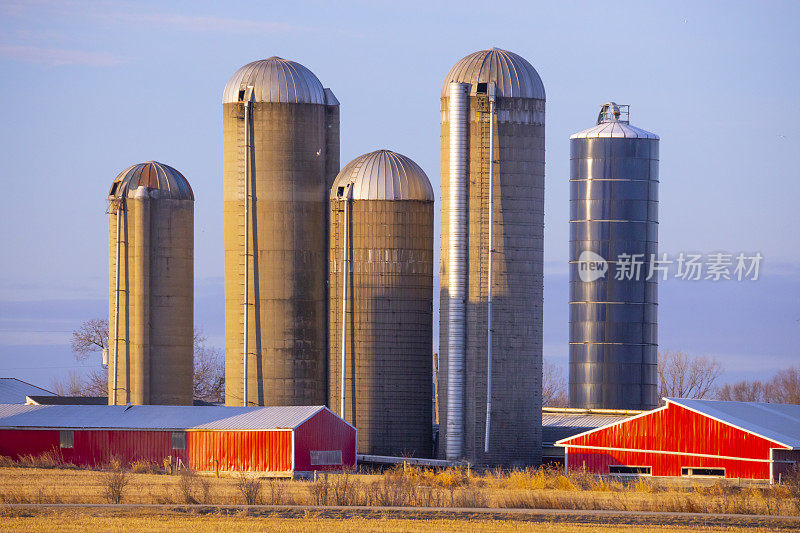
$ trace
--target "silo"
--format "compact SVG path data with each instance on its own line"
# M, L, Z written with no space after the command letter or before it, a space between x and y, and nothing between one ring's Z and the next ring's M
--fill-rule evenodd
M193 400L193 214L194 196L188 181L175 168L153 161L132 166L120 173L113 182L108 198L109 230L109 404L131 404L191 405Z
M358 157L345 166L336 179L331 190L330 304L330 407L358 429L358 453L378 455L428 457L432 454L432 334L434 193L425 172L409 158L388 150L379 150Z
M597 125L571 136L570 213L570 353L569 384L570 406L584 408L651 409L657 406L657 284L659 271L650 271L651 262L657 253L659 136L630 125L627 107L610 102L602 106Z
M231 77L223 93L224 174L225 338L226 405L324 405L327 399L328 299L328 193L339 168L339 104L330 89L324 89L317 77L301 64L274 57L244 65Z
M450 459L466 459L474 463L509 465L537 464L541 459L541 405L544 199L545 93L541 78L528 61L509 51L493 48L471 54L455 64L445 78L441 93L441 206L440 405L440 454Z

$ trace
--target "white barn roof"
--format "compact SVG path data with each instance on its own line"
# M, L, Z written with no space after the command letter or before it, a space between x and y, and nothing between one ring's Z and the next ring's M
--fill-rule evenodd
M49 391L33 385L24 381L14 378L4 377L0 379L0 404L22 404L26 403L26 398L31 395L44 396L55 396L55 394Z
M778 404L770 403L703 400L666 398L666 402L676 404L696 412L743 430L766 438L795 449L800 449L800 405Z
M119 406L67 405L0 405L0 428L61 428L169 430L251 430L294 429L314 415L327 408L323 406L254 407L204 406L168 406L146 405Z

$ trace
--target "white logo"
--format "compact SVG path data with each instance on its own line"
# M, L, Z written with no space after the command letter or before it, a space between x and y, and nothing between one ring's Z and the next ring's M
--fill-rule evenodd
M581 281L586 282L592 282L604 277L608 271L608 264L604 258L598 254L587 250L580 253L578 260L578 271Z

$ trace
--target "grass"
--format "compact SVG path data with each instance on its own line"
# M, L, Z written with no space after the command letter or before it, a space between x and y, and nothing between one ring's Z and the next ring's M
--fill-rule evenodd
M84 503L201 504L240 505L244 504L421 507L564 509L655 511L781 515L800 515L800 480L790 479L787 483L774 486L737 486L723 481L709 486L679 486L645 478L623 481L579 473L566 477L561 470L531 469L508 472L492 471L481 474L459 469L432 470L413 467L391 469L379 474L368 475L351 473L318 475L316 481L273 479L261 479L253 475L233 475L217 477L184 469L167 476L154 465L132 465L130 469L112 464L104 471L54 467L50 457L41 465L30 459L17 463L0 459L0 503Z

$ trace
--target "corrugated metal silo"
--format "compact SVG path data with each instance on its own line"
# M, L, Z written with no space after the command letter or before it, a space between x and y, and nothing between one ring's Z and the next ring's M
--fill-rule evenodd
M569 390L571 407L649 410L657 406L657 290L658 272L649 280L651 259L657 253L659 136L629 125L627 107L610 102L603 106L596 126L571 136L570 219L570 352Z
M246 64L231 77L223 93L225 261L225 337L226 405L321 405L327 401L327 365L328 193L339 168L339 104L330 89L324 89L317 77L301 64L275 57Z
M419 166L407 157L387 150L380 150L357 157L338 174L331 191L331 209L330 408L358 427L358 453L381 455L428 457L432 451L432 331L434 194L427 176Z
M541 402L543 275L545 92L540 77L528 61L510 52L494 48L473 53L455 64L446 77L441 91L441 214L440 399L440 453L450 459L465 458L475 463L507 465L537 464L541 457Z
M161 163L152 161L132 166L120 173L114 181L108 196L109 230L109 404L146 404L191 405L193 399L193 192L188 182L177 170Z

